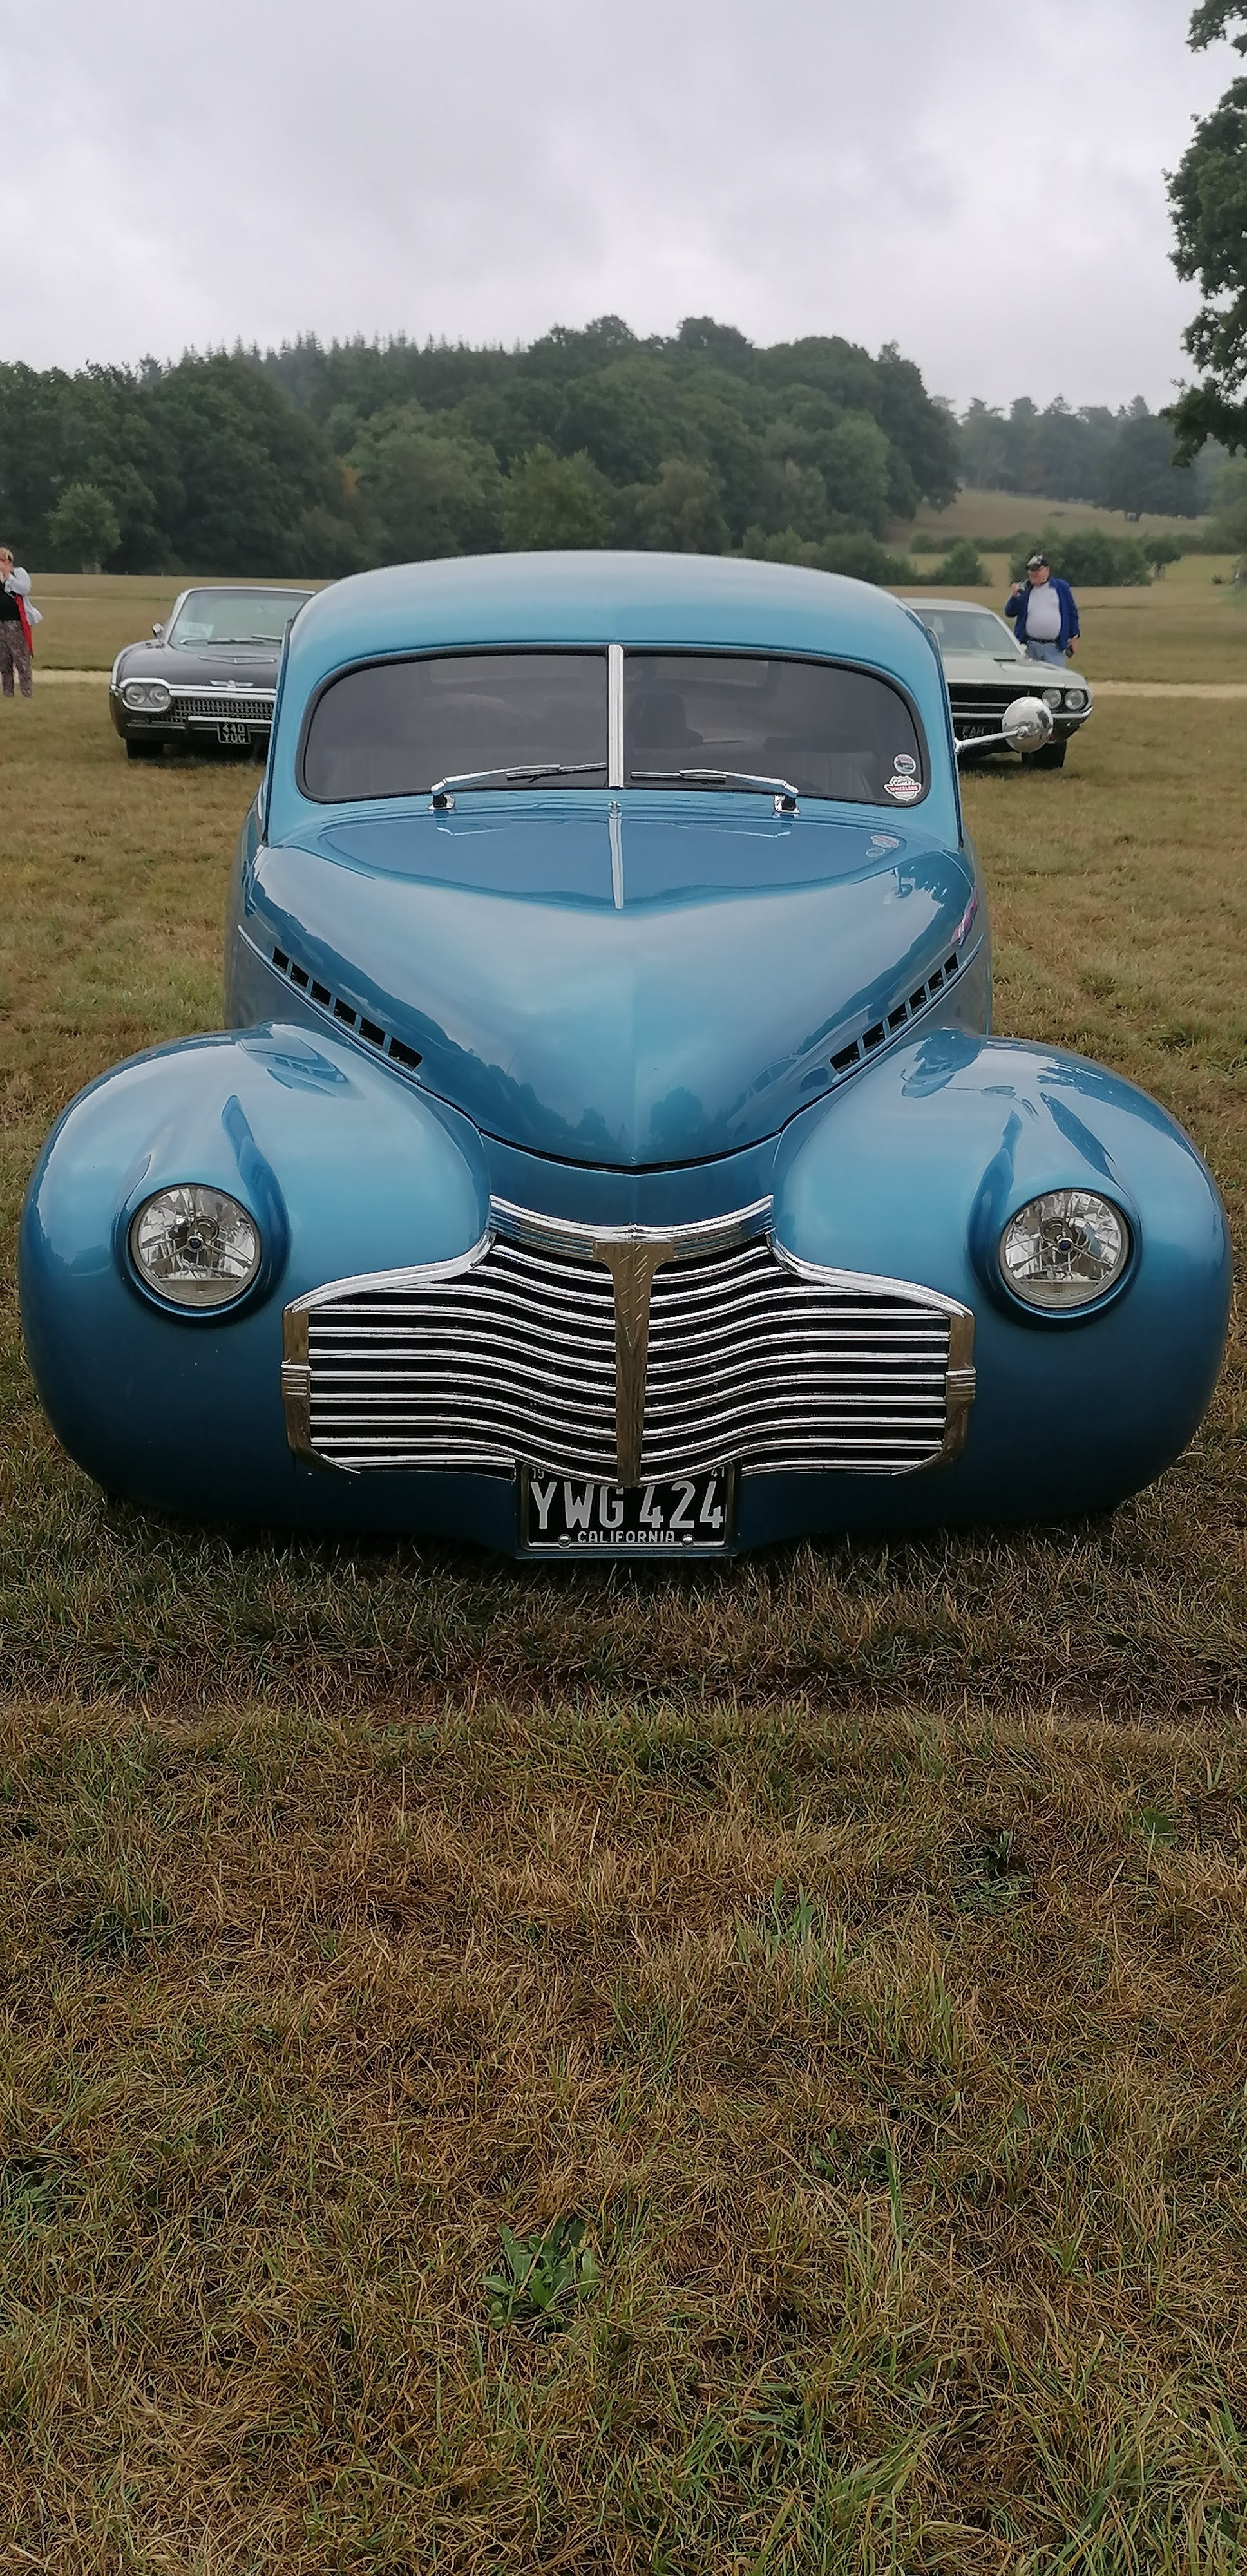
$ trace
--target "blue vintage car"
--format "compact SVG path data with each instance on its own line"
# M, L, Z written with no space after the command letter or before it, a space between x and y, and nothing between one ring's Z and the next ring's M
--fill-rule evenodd
M103 1076L69 1107L43 1149L24 1212L20 1273L27 1349L46 1410L67 1450L106 1488L175 1513L314 1529L438 1532L529 1557L693 1557L808 1533L1062 1515L1111 1504L1157 1475L1189 1441L1212 1392L1226 1327L1231 1267L1221 1200L1193 1145L1157 1104L1111 1072L1057 1049L992 1037L985 891L962 818L948 694L933 639L906 606L875 589L797 568L682 557L547 554L397 567L341 582L306 604L286 639L265 781L242 831L227 912L225 1030L150 1051ZM1034 743L1051 721L1032 700L1008 720Z

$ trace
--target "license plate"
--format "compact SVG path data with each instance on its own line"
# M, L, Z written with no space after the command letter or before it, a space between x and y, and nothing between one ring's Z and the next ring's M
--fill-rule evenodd
M223 747L245 748L249 745L250 737L249 727L243 722L220 722L217 727L217 742Z
M724 1467L697 1476L643 1484L634 1488L560 1477L534 1469L526 1471L521 1484L521 1541L529 1552L551 1554L625 1552L630 1555L700 1554L721 1551L729 1544L733 1471Z
M961 724L961 738L967 740L981 738L999 730L998 726L994 725L989 721L970 721Z

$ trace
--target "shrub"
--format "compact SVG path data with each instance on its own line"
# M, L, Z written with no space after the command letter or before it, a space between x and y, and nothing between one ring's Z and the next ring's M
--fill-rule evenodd
M1156 575L1162 575L1167 565L1180 559L1186 549L1181 541L1168 532L1144 537L1141 541L1142 552Z
M1010 557L1010 573L1014 579L1023 577L1029 555L1037 551L1045 552L1052 570L1075 586L1096 587L1144 586L1151 581L1151 568L1139 539L1116 536L1100 528L1090 526L1063 531L1049 527L1035 535L1020 535Z
M803 538L791 527L773 533L753 524L744 532L741 554L754 559L791 563L848 576L882 586L903 586L918 579L916 568L908 557L892 555L868 532L849 532L821 540Z
M974 540L968 537L960 537L954 541L942 563L924 577L935 584L947 584L965 587L982 586L986 584L988 575Z

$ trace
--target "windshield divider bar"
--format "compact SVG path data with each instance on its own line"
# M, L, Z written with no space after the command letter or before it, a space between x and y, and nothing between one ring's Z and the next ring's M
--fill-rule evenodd
M621 789L624 784L624 653L621 644L611 642L607 649L608 703L608 747L607 784L609 789Z

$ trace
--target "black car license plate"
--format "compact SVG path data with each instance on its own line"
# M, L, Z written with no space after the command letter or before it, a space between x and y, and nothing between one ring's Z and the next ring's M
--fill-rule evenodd
M729 1542L733 1481L732 1469L720 1468L700 1475L648 1483L633 1488L553 1475L533 1468L525 1473L521 1486L521 1542L529 1552L548 1554L622 1552L639 1555L701 1554L725 1550Z
M244 721L220 722L217 727L217 741L222 747L243 748L249 746L250 736L249 727Z

